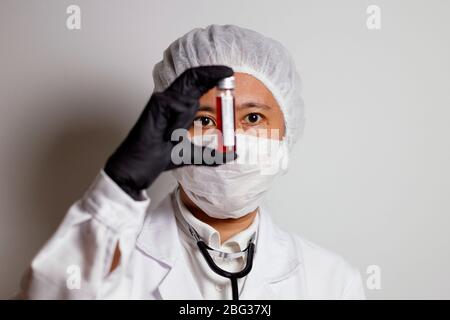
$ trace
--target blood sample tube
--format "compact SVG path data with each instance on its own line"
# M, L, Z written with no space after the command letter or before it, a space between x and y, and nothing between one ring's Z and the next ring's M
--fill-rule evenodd
M217 129L220 131L218 137L218 151L223 153L232 151L236 151L235 122L235 100L234 96L235 82L235 78L232 76L223 79L219 81L216 88L217 93L216 97Z

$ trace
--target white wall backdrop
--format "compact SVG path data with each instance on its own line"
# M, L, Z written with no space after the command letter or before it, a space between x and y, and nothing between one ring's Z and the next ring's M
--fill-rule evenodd
M234 24L253 29L281 41L293 54L303 79L307 116L306 130L293 155L290 172L279 180L269 197L275 220L285 228L342 255L359 268L366 279L367 266L376 265L381 268L381 290L367 290L368 298L450 298L450 168L450 18L450 1L423 1L352 0L252 1L116 1L59 0L33 1L1 0L0 8L0 298L8 298L17 289L21 274L34 255L55 230L68 207L83 193L111 153L132 126L148 99L153 88L151 70L170 42L195 27L203 27L209 24ZM174 182L165 173L150 190L154 206ZM66 9L71 3L81 7L81 30L68 30ZM376 4L381 10L381 30L368 30L366 8Z

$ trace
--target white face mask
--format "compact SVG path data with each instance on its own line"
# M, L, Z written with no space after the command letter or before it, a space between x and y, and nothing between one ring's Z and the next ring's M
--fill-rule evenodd
M260 204L264 196L277 176L286 172L288 163L288 155L287 144L283 141L242 134L236 134L236 151L238 158L231 162L215 167L196 165L190 165L178 168L172 171L175 178L180 183L188 197L201 209L207 214L212 217L221 219L241 217L256 209ZM214 149L217 145L215 135L205 135L201 136L194 136L192 140L194 144L208 146Z

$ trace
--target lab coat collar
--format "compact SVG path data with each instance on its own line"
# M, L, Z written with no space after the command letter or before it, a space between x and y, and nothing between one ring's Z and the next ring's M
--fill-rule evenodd
M201 294L186 264L183 260L182 249L178 227L176 222L170 193L160 204L157 208L148 212L142 229L137 239L137 247L147 255L161 263L167 268L168 272L159 285L159 291L163 299L202 299ZM289 234L280 230L274 223L267 209L263 206L260 211L259 231L252 270L247 277L240 299L276 299L276 293L272 290L271 285L288 277L300 267L301 260L293 240ZM182 282L186 285L178 285Z

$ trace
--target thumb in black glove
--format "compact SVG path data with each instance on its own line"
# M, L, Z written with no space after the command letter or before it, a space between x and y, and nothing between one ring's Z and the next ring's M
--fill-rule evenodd
M161 172L188 164L184 163L174 164L171 159L171 152L177 141L171 141L172 132L177 129L190 129L199 107L199 101L200 97L214 87L220 79L233 75L233 70L225 66L202 66L188 69L184 72L163 92L153 94L136 123L126 138L112 155L108 159L104 170L117 184L135 200L139 200L140 192L150 186ZM209 154L210 158L206 161L201 162L200 165L217 165L236 158L236 154L224 154L195 145L188 141L185 136L182 141L190 151L192 159L197 158L198 153Z

